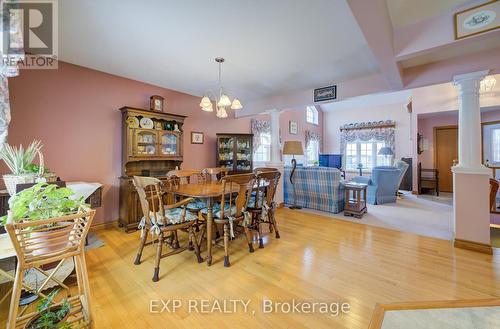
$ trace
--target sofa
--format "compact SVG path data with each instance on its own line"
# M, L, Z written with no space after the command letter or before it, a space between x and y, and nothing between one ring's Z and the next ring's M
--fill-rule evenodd
M336 168L311 166L313 167L297 167L293 176L296 190L296 201L297 205L306 208L314 209L334 213L338 213L344 211L344 188L341 182L341 172ZM287 204L294 204L293 186L290 182L290 176L292 167L286 166L284 169L284 202Z
M358 183L363 183L368 185L367 190L367 203L375 205L387 203L396 202L397 196L397 192L399 188L400 180L404 172L397 167L391 166L377 166L372 168L372 172L371 177L359 176L354 178L353 180Z

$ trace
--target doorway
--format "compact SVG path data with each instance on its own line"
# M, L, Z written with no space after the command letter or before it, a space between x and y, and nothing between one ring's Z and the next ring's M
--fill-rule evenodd
M440 191L453 193L453 177L451 167L458 161L458 128L455 124L450 126L442 126L434 128L434 160L435 164L434 167L439 171L439 183Z

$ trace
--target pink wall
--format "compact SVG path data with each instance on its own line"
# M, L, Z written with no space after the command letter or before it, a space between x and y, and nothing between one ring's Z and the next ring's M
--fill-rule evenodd
M116 220L118 216L119 177L121 173L121 115L118 109L125 105L147 109L150 95L157 94L166 98L166 112L188 115L184 128L184 168L201 168L215 165L215 133L226 132L250 133L250 118L228 119L216 119L215 114L201 111L198 105L200 98L70 64L59 62L59 70L35 70L23 71L18 78L9 79L12 119L9 131L9 143L13 145L26 145L34 139L39 139L43 142L46 165L66 181L95 181L104 184L103 207L98 210L95 223ZM205 145L190 145L190 131L205 131ZM7 171L3 163L1 173Z
M202 168L216 165L216 133L251 133L250 117L223 119L217 119L214 113L202 112L199 107L199 97L193 96L66 63L60 61L58 70L33 70L23 71L19 77L9 79L12 116L8 141L11 145L28 144L34 139L40 139L44 145L45 164L65 181L94 181L104 184L103 197L103 206L98 210L95 223L118 219L119 182L118 178L121 174L121 115L118 109L124 106L148 108L150 95L158 94L166 98L165 112L188 115L184 127L184 159L183 168ZM320 110L320 125L305 124L305 108L283 112L280 118L281 131L284 140L304 140L306 129L322 132L322 114ZM190 131L200 131L205 133L205 144L199 145L190 143ZM290 135L288 132L288 120L298 121L299 135ZM0 173L6 173L7 169L3 163L0 166Z
M305 134L306 130L307 130L321 134L323 137L323 112L318 105L318 120L319 124L317 125L306 122L306 108L289 110L281 113L280 116L280 124L282 143L286 141L297 140L302 142L305 148ZM294 135L289 133L289 121L294 121L298 123L298 134Z
M424 136L428 144L428 149L418 156L418 161L421 162L424 168L434 168L434 127L453 125L458 125L458 111L453 111L455 112L444 114L439 114L428 117L420 118L418 120L418 132ZM500 110L492 111L482 112L481 115L482 122L500 121Z

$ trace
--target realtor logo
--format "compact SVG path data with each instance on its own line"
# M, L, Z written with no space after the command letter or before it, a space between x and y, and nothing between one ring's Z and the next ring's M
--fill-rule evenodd
M12 65L14 61L19 61L19 66L24 69L31 68L57 68L57 0L32 1L28 0L4 0L2 3L2 49L5 65ZM21 54L25 54L24 59Z

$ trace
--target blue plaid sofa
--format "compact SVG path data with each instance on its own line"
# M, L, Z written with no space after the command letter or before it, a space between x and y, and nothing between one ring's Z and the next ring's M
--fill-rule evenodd
M344 187L341 183L341 174L339 170L335 168L325 167L301 167L297 167L293 177L296 189L297 201L297 205L305 208L309 208L334 213L338 213L344 211L344 197L345 199ZM293 187L289 180L292 167L287 166L284 170L284 202L287 204L293 204Z

